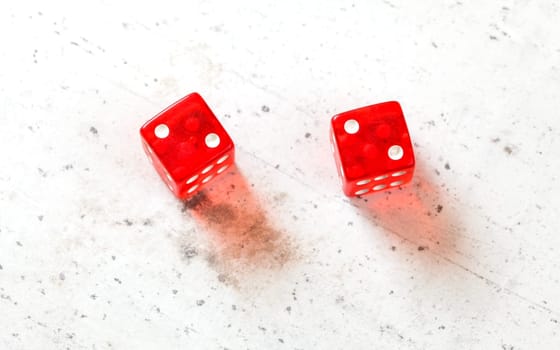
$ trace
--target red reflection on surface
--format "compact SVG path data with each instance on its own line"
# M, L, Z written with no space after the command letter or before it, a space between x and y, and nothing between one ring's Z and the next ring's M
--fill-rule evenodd
M419 250L430 249L442 254L450 251L454 251L458 233L462 230L460 221L446 205L444 188L436 186L423 167L417 168L415 177L411 183L400 188L359 199L353 199L352 203L360 209L364 215L371 218L373 222L381 227L389 233L394 234L410 242L417 244Z

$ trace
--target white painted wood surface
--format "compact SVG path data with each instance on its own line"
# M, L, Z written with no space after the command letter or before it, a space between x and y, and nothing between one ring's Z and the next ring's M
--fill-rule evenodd
M165 1L151 2L3 2L0 6L0 161L0 349L560 349L560 115L560 6L558 1L447 2L413 1ZM234 138L238 148L238 170L209 185L204 202L187 207L173 198L142 153L138 132L140 125L172 102L192 91L200 92ZM397 191L350 201L341 192L328 145L328 121L334 113L386 100L401 101L416 148L418 168L414 183Z

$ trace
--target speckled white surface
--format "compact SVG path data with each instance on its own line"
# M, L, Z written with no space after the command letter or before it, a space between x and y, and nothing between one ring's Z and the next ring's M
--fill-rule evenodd
M142 5L136 2L90 1L87 5L70 2L3 3L0 7L0 140L0 349L551 349L560 347L560 115L560 6L558 1L445 2L441 1L234 1L163 1ZM238 152L237 170L211 184L199 205L186 205L174 199L142 153L138 132L140 125L172 102L192 91L200 92L234 138ZM334 113L386 100L401 101L417 153L417 173L413 184L393 192L351 201L342 195L328 144L328 121Z

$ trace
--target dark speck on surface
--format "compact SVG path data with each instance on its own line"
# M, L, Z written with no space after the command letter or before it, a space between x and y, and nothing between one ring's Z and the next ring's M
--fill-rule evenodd
M395 246L391 246L391 250L394 251L396 250L396 247Z
M183 248L183 257L185 257L187 259L191 259L197 256L198 254L198 252L196 248L189 245L184 247Z
M441 205L438 205L436 209L438 213L442 213L441 212L443 208L444 207L440 204Z
M270 111L270 108L268 106L264 105L261 107L261 109L264 113L265 111L265 113Z
M39 174L43 177L46 177L47 175L47 174L43 169L39 168L38 169Z
M17 241L16 240L16 244L21 247L23 246L21 242Z
M132 226L133 224L133 222L132 221L128 219L124 219L123 222L128 226Z
M311 137L311 133L307 132L305 134L305 138L310 138Z
M285 341L281 338L278 338L278 341L283 344L284 342Z
M509 155L511 155L513 153L513 149L509 146L505 146L504 148L504 152L508 154Z
M498 137L491 139L492 144L493 143L497 143L500 142L500 138Z
M93 126L91 126L89 130L93 135L97 135L98 134L98 130Z
M3 267L0 263L0 270L3 270Z
M418 246L418 251L423 251L427 249L427 247L423 246Z
M200 299L202 300L197 300L196 303L198 306L201 306L205 304L205 300L204 300Z
M43 215L39 215L38 218L39 221L42 221L44 217Z
M450 166L449 163L445 163L445 166L444 166L446 170L450 170Z
M178 290L174 289L173 288L172 292L175 296L178 292Z
M120 284L122 284L122 281L118 278L114 278L114 281Z
M63 167L64 170L69 170L73 169L73 165L72 164L68 164L64 166Z
M277 169L279 169L280 165L278 164L276 164L274 168Z
M490 35L489 36L490 40L494 40L497 41L498 40L496 36Z
M65 275L62 271L60 274L59 272L59 279L63 281L65 280Z

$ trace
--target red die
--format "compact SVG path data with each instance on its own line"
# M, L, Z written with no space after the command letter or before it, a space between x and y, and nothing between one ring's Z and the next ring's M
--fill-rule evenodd
M234 145L230 137L203 99L198 93L192 93L172 105L143 125L140 130L143 146L146 153L161 177L175 195L182 199L194 195L200 187L208 182L215 176L224 172L234 161Z
M412 179L415 163L412 145L402 110L398 102L385 102L345 112L334 116L331 121L331 140L339 174L341 178L344 192L347 196L358 196L398 186L408 182Z

